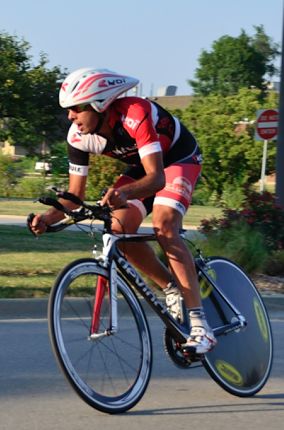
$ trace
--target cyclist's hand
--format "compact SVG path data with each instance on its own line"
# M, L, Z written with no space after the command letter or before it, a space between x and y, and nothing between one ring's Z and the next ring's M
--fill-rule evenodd
M42 214L37 214L33 216L29 216L27 221L28 225L28 227L30 230L34 235L38 235L42 234L46 231L47 227L47 226L44 215Z
M123 207L127 207L127 198L124 192L120 190L117 188L109 188L106 192L102 199L100 203L101 203L102 206L107 204L111 209L118 209Z

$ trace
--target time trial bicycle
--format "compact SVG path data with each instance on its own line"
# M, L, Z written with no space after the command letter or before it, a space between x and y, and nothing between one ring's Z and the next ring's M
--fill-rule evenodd
M83 400L96 409L111 414L125 412L134 406L142 397L150 380L153 357L151 334L142 302L146 302L165 325L164 344L169 356L178 367L191 368L201 364L218 384L229 393L240 397L252 396L262 388L268 379L272 365L273 347L272 333L269 318L263 301L254 284L238 265L224 257L204 257L199 250L194 258L200 283L201 295L208 321L218 341L217 346L205 355L193 355L181 348L190 332L189 321L182 301L182 316L178 321L172 317L163 300L158 297L118 248L121 243L149 241L156 241L155 234L116 234L111 231L112 213L108 206L87 204L69 192L57 192L57 196L71 201L81 208L73 211L63 206L58 200L48 197L39 198L40 202L53 206L66 214L69 218L48 228L47 232L55 232L87 219L92 221L99 220L103 222L102 240L103 244L101 254L92 258L84 258L72 262L64 268L58 276L50 294L48 310L49 334L53 350L60 367L73 388ZM32 218L32 213L28 219L28 224Z

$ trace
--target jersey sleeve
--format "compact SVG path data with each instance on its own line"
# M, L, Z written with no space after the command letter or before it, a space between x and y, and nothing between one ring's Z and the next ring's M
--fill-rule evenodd
M89 157L89 153L98 154L102 153L107 143L107 140L101 136L94 134L81 134L76 124L73 123L70 128L68 134L67 138L68 144L69 166L69 173L83 176L87 176L88 172Z
M162 150L159 138L155 128L155 122L154 113L150 102L144 99L138 99L138 101L130 104L123 119L123 125L130 135L132 137L135 139L140 158L142 158L150 154L157 152L161 152Z
M89 153L79 148L83 148L82 141L82 135L78 130L76 125L72 124L69 130L67 138L68 144L69 171L69 174L77 175L82 176L87 176L88 174L89 157Z

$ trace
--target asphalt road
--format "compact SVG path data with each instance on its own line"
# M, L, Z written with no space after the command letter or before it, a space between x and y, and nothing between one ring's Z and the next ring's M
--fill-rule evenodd
M181 370L174 366L164 352L162 341L162 326L155 316L150 316L150 325L154 343L154 366L151 382L143 398L137 406L125 414L112 416L98 412L84 403L71 389L56 365L49 343L46 320L42 312L41 302L39 301L39 311L21 319L1 314L0 329L1 346L0 354L0 430L7 430L77 430L90 428L124 430L128 428L132 430L153 429L160 428L164 430L194 429L203 430L242 429L259 430L263 429L276 430L283 428L284 410L284 314L282 310L270 311L275 342L275 353L273 369L270 379L259 394L251 398L238 398L227 393L211 380L203 368L188 370Z

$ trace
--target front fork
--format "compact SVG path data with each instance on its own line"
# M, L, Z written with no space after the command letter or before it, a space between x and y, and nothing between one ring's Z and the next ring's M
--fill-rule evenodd
M92 318L90 329L89 340L96 340L105 336L108 336L117 332L118 328L117 295L117 271L115 262L112 262L109 272L110 274L110 280L100 275L98 276L97 280L97 284L95 290L95 295L93 307ZM105 297L108 293L108 304L109 308L108 312L109 316L108 328L107 328L100 332L100 326L102 306Z
M92 319L90 330L90 336L95 333L98 333L100 324L100 318L102 303L106 293L108 289L108 283L107 279L101 276L98 276L96 290L93 308Z
M109 256L114 243L118 239L111 234L105 233L103 236L103 246L102 253L99 257L99 263L109 272L109 279L108 279L98 274L96 289L95 287L95 294L89 338L91 340L96 340L102 337L116 333L118 328L117 315L117 269L116 264L113 260L109 261ZM108 294L108 305L109 307L108 312L109 318L108 327L100 332L100 327L102 304L105 298L106 294ZM94 248L93 254L96 255L96 248Z

